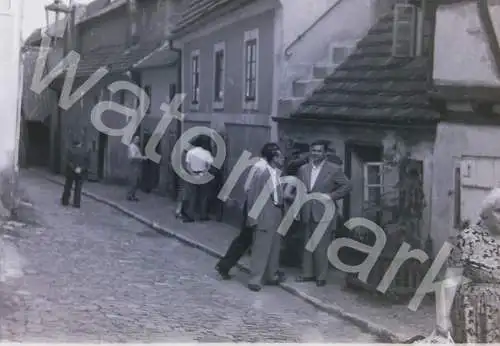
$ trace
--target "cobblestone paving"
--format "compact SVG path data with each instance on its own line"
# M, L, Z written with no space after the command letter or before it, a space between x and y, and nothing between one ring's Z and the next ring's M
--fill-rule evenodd
M0 283L0 314L3 340L22 342L48 341L75 342L79 341L130 342L192 341L213 342L374 342L376 338L341 320L317 311L311 306L277 288L266 288L258 293L250 292L243 284L245 277L229 282L220 282L213 273L214 260L204 253L162 236L118 212L84 197L81 210L59 207L60 187L38 177L28 177L22 181L34 205L42 226L22 228L18 237L3 240L16 247L17 265L22 265L23 277L7 279L7 283Z

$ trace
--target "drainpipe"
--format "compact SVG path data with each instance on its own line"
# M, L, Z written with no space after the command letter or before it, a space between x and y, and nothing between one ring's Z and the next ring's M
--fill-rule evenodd
M176 64L177 72L177 82L176 93L182 93L182 50L174 47L174 42L171 38L169 41L169 49L174 52L178 53L178 59ZM182 121L176 121L176 141L179 139L182 133ZM179 185L179 176L176 174L174 174L174 185L176 186L175 193L175 197L177 200L179 189L177 188ZM183 105L181 105L181 110L183 110Z

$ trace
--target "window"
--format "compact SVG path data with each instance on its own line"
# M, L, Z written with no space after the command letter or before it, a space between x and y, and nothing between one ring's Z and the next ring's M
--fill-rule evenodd
M421 35L417 35L421 28L419 24L419 9L413 5L404 3L402 4L396 4L394 8L393 42L392 49L392 53L393 57L414 57L417 53L418 44L417 43L420 39Z
M382 177L383 171L383 163L379 162L370 162L364 164L364 201L369 203L378 205L380 203L383 190L383 181Z
M245 33L244 48L244 69L244 109L257 109L258 87L258 29Z
M200 56L199 51L194 51L191 55L191 103L194 108L198 108L200 99L200 59L199 61Z
M337 46L332 48L332 62L337 65L337 64L341 64L347 57L349 53L349 49L346 47L339 47Z
M223 108L224 97L225 75L225 45L222 41L214 46L214 91L213 108L218 109Z
M145 87L144 85L144 91L148 98L149 98L149 102L148 107L146 111L146 114L150 114L151 112L151 87L150 85L146 85Z

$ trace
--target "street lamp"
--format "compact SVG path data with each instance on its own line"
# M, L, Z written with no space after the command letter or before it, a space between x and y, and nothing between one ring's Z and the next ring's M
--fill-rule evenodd
M71 38L70 37L73 32L74 18L74 7L71 0L69 6L61 2L61 0L53 0L53 2L45 7L47 28L46 33L50 40L51 44L56 45L58 38L62 38L62 44L60 47L63 56L65 56L69 47ZM61 149L63 145L63 137L61 123L62 114L61 109L57 106L57 111L51 120L51 165L54 172L59 173L62 167L62 158ZM61 90L57 90L57 99L59 100L61 96ZM68 30L70 35L66 35L66 30ZM51 27L53 28L53 32L51 31Z
M70 7L61 2L61 0L55 0L50 4L45 7L46 17L47 31L47 35L52 38L57 39L61 34L63 35L66 28L65 21L65 16L69 15L72 11ZM49 32L52 24L54 28L53 34ZM58 32L62 29L62 33Z

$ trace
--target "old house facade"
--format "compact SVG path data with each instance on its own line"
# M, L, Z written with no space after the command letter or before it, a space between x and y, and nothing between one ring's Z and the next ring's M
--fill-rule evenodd
M126 0L108 1L98 0L88 5L96 8L92 13L76 24L71 40L70 48L78 52L81 57L78 66L75 85L81 85L100 68L106 68L108 73L96 83L69 109L62 112L60 127L63 135L60 140L63 153L73 138L82 138L92 155L89 178L114 182L126 182L128 172L127 147L121 141L121 136L110 136L95 128L91 121L91 112L98 103L110 101L129 108L135 109L142 106L146 99L151 98L145 117L138 126L136 134L141 136L144 147L159 118L159 101L164 90L168 88L169 82L176 82L175 78L170 81L167 70L167 79L157 78L166 71L155 71L151 69L171 64L160 58L160 64L151 64L151 60L162 46L168 31L167 20L168 0L150 0L130 1ZM150 191L159 184L160 174L159 165L149 161L145 166L143 187ZM129 120L118 111L109 109L102 114L103 123L110 128L123 128ZM107 86L116 81L129 81L143 89L144 94L138 96L130 91L122 90L110 91Z
M500 136L500 128L498 102L500 95L500 51L498 38L500 34L500 3L488 1L462 1L442 0L437 10L436 21L434 69L434 87L431 95L441 111L442 119L437 129L435 150L432 228L440 235L439 242L443 242L461 227L464 220L473 223L477 221L481 201L490 189L498 186L500 178L500 155L497 148Z
M439 116L428 100L427 91L431 81L432 69L432 38L435 12L433 2L424 0L415 2L398 1L378 3L383 5L377 12L380 16L376 23L358 43L352 53L324 81L290 116L278 118L280 136L284 146L289 147L296 143L310 143L316 139L328 139L337 155L343 159L345 173L353 183L352 193L343 201L342 209L344 220L354 217L365 217L387 228L391 227L403 232L402 218L415 220L412 230L402 236L414 246L427 250L434 235L430 232L433 176L433 150L436 126ZM413 200L408 192L410 187L420 197ZM402 215L403 211L412 209L411 215Z
M140 42L152 42L157 48L133 65L133 70L138 73L140 84L150 99L150 105L141 126L143 147L145 146L154 134L156 128L164 113L161 106L169 103L173 96L180 91L180 53L172 49L168 38L176 18L175 14L180 11L181 1L147 0L142 0L138 2L141 21L139 32ZM179 135L180 131L178 122L171 122L165 133L161 134L160 144L156 148L157 153L161 156L161 161L157 164L151 160L145 163L143 178L145 182L145 188L149 190L156 188L163 194L167 194L174 197L177 191L177 177L172 168L170 156Z
M183 131L195 126L207 126L219 132L226 141L225 175L227 175L245 149L256 155L265 141L278 140L278 128L274 118L293 111L310 91L321 84L325 76L334 69L350 52L360 38L364 36L376 19L377 1L320 0L312 2L294 0L214 1L194 1L189 1L172 33L173 45L182 50L182 90L187 96L183 109L186 116L183 125ZM229 200L239 200L243 192L238 184Z

